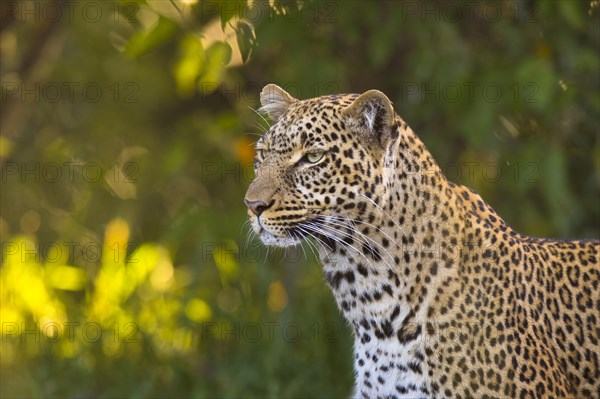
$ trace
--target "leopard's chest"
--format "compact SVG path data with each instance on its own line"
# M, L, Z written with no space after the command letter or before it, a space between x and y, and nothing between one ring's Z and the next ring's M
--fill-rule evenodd
M355 343L355 361L354 361L356 376L355 398L376 398L380 397L409 398L421 398L430 396L430 379L428 375L427 365L424 360L422 343L418 341L410 344L401 345L394 339L387 342L379 340L365 343L358 336Z
M354 351L355 355L354 364L356 376L355 398L366 398L390 397L399 398L418 398L430 396L430 384L425 353L427 347L431 347L431 337L426 336L421 315L405 300L406 296L402 291L404 287L400 281L390 277L387 266L371 262L368 275L361 274L357 268L357 264L344 258L329 255L323 265L326 280L332 290L338 306L351 326L355 337Z

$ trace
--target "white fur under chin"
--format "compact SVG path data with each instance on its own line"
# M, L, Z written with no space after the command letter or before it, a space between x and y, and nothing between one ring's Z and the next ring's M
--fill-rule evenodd
M260 225L257 219L254 219L251 223L252 227L254 231L259 237L263 244L270 246L282 247L283 248L288 247L295 246L301 243L299 239L288 237L282 237L276 236L265 229Z
M281 247L283 248L293 246L300 244L300 241L296 239L288 237L277 237L263 229L263 230L259 235L259 237L264 244L267 245Z

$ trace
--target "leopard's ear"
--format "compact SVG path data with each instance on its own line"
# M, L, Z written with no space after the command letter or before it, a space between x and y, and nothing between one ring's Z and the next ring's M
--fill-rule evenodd
M385 94L377 90L369 90L358 97L344 110L344 114L349 118L351 125L361 131L366 132L372 138L376 138L384 148L387 146L388 142L392 136L392 128L394 121L395 113L391 102Z
M267 113L267 114L274 123L284 114L285 114L289 106L298 100L293 97L280 87L274 84L267 84L260 93L261 110Z

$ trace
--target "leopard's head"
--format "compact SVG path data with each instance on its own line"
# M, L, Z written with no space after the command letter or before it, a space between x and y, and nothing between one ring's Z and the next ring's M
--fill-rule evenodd
M287 246L298 244L303 238L331 236L357 222L371 223L379 209L372 199L382 190L385 183L384 162L390 144L396 136L395 114L390 101L383 93L375 90L368 91L361 95L354 94L325 96L306 100L297 100L278 86L269 84L261 92L262 109L274 123L256 144L255 177L248 189L245 199L252 228L266 245Z

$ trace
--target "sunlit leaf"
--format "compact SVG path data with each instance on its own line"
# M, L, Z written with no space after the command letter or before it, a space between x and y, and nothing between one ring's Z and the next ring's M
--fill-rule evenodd
M270 309L275 312L279 312L283 310L287 306L288 302L288 295L286 290L282 282L278 280L273 282L269 287L268 292L268 296L267 303Z
M128 280L126 272L125 263L128 241L129 243L129 225L125 220L118 218L109 222L105 230L105 235L102 250L102 260L100 270L95 280L95 288L93 296L91 299L91 315L102 322L106 326L110 324L113 318L117 316L122 312L121 305L123 300L129 295L131 288L131 284Z
M125 54L136 57L145 54L153 50L169 41L177 31L178 27L176 23L162 16L158 18L158 22L154 27L147 31L141 31L132 36L125 48Z
M238 276L239 272L239 266L236 258L238 251L237 243L229 239L224 245L221 245L213 251L213 258L218 269L223 283L226 284L226 282Z
M0 137L0 158L4 158L8 157L11 153L13 148L13 142L10 140L4 137Z
M112 193L121 199L132 199L136 198L137 194L137 189L135 184L128 176L121 166L113 166L111 173L104 175L104 179Z
M202 71L205 58L205 53L201 41L198 37L191 35L187 35L180 41L180 57L174 68L175 79L178 93L184 97L188 97L194 93L196 87L196 83Z
M212 312L210 307L205 301L196 298L189 301L186 306L185 311L186 316L191 320L199 323L210 320L212 316Z
M124 263L129 236L130 231L128 223L125 220L117 218L108 223L105 230L103 253L103 265L120 264Z
M83 269L76 267L64 265L52 265L47 268L46 272L48 277L48 282L57 289L75 291L82 290L85 286L87 280L86 275Z
M171 287L173 282L174 270L172 263L167 259L163 258L156 265L154 269L150 275L150 281L153 288L159 291L164 291Z
M226 42L214 42L206 51L206 63L203 74L200 79L199 83L201 92L210 93L214 92L221 81L222 74L225 67L230 61L232 52L231 48Z
M64 304L54 296L53 290L46 281L46 270L42 265L35 249L37 244L30 237L22 236L10 239L3 243L4 256L2 273L0 275L0 284L1 288L0 295L3 313L6 308L13 309L14 313L12 317L19 318L19 311L26 311L40 321L40 327L45 323L65 322L66 318Z
M162 248L156 245L148 244L143 244L132 253L127 260L127 269L130 282L135 285L141 284L147 277L161 259L166 256L166 251Z

